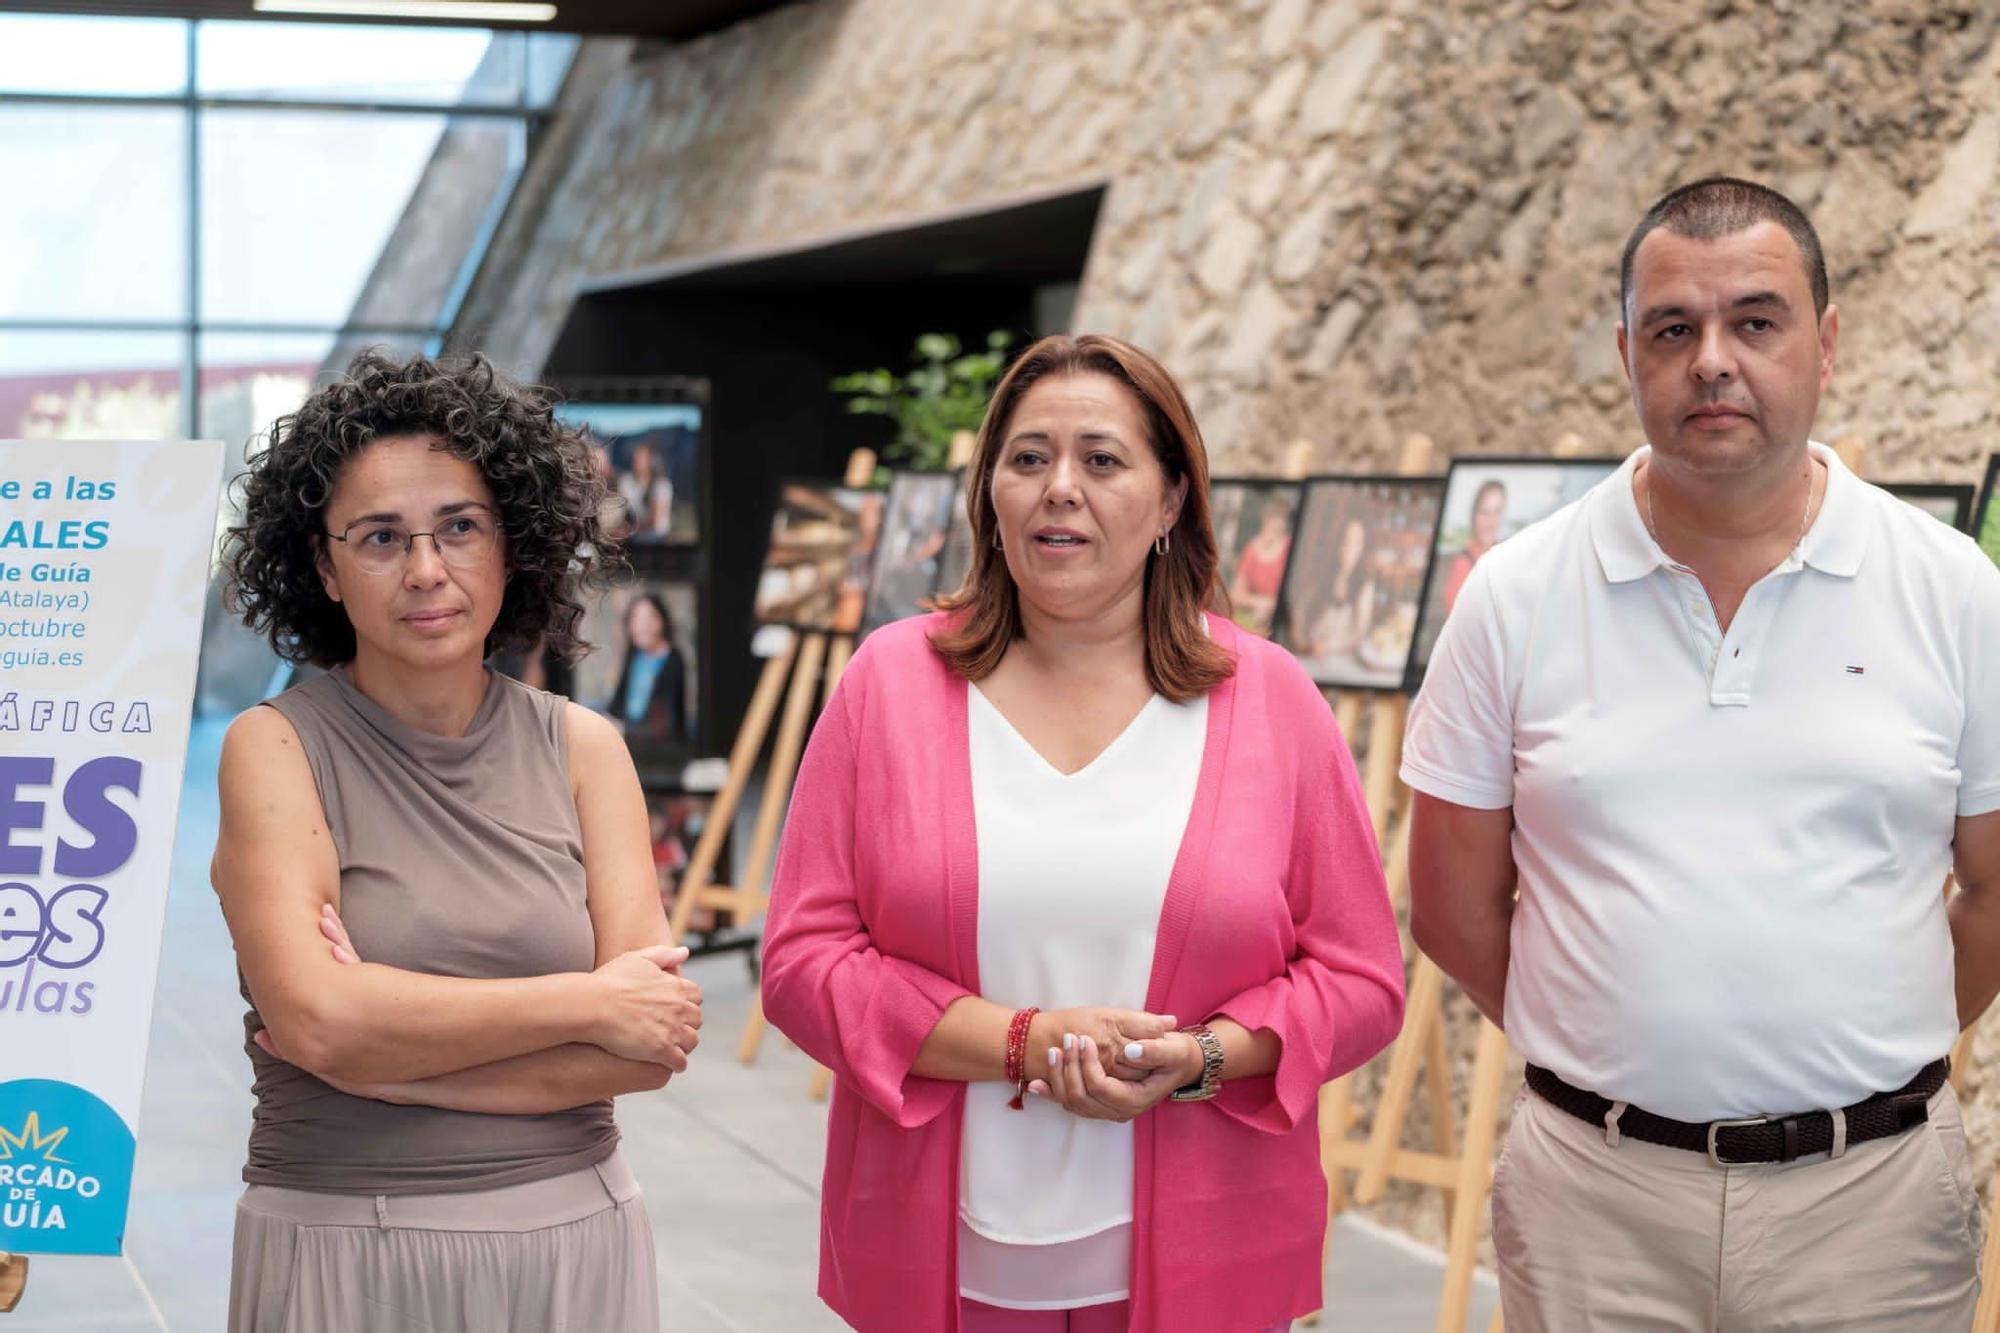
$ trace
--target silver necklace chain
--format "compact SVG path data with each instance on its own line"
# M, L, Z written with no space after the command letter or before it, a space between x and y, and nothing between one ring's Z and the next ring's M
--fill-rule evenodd
M1813 508L1813 496L1814 488L1810 457L1808 463L1806 499L1799 529L1791 551L1796 553L1809 527ZM1647 510L1646 517L1649 536L1664 550L1660 537L1654 507L1655 487L1648 479L1646 492Z

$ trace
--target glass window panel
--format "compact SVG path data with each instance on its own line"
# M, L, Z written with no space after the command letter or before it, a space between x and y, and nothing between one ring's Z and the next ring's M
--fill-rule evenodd
M231 464L239 465L278 417L297 408L318 381L336 336L328 333L304 335L278 334L203 334L197 345L200 370L200 388L197 410L198 433L204 438L224 440L231 448Z
M342 371L355 354L365 348L378 347L398 356L412 356L425 350L425 336L392 331L351 330L338 334L205 333L197 343L200 366L199 433L203 438L222 439L242 458L262 445L265 434L278 417L295 410L309 393Z
M0 253L16 262L0 262L0 320L186 320L185 111L173 108L0 104L0 194Z
M184 338L177 334L80 333L56 331L0 331L0 439L169 439L182 437L181 397Z
M439 339L409 333L350 329L343 332L335 339L327 355L326 366L330 373L342 373L355 356L366 350L378 350L394 357L407 358L423 355L437 356Z
M201 118L202 311L205 322L343 324L347 319L435 155L448 122L445 116L232 110L205 111Z
M228 446L224 469L226 482L241 474L251 449L263 446L263 437L277 417L296 409L315 384L333 335L204 334L196 344L199 363L198 432L203 438L220 439ZM197 708L206 715L229 716L284 686L287 677L265 640L246 629L238 616L226 613L221 603L223 583L219 577L211 583L197 690ZM241 518L241 489L226 484L218 508L218 539Z
M529 34L527 38L525 85L527 105L534 107L552 106L559 94L581 39L570 34Z
M448 317L470 254L485 245L512 183L525 160L526 129L522 120L455 116L448 123L346 318L349 323L364 326L434 326Z
M384 25L217 21L198 25L196 62L198 90L203 96L379 103L516 105L522 95L525 47L516 34L496 34L480 29Z
M0 14L0 91L23 93L63 93L149 95L177 95L186 91L186 23L179 20Z

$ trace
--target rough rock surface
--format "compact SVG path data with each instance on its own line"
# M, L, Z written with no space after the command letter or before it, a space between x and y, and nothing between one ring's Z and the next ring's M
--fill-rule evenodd
M1864 436L1876 477L1973 482L1995 440L1999 345L2000 9L1904 0L1849 6L1802 0L1672 0L1642 7L1534 0L1030 0L1000 5L941 0L819 0L681 46L594 47L554 129L566 151L540 160L470 299L459 332L527 372L541 365L580 281L741 248L786 243L1097 179L1110 186L1077 303L1076 327L1124 333L1161 352L1185 380L1223 472L1273 470L1293 439L1312 440L1320 469L1384 469L1406 432L1428 433L1444 453L1537 452L1568 431L1609 452L1634 444L1636 431L1613 348L1618 250L1644 204L1670 185L1716 170L1751 175L1786 189L1817 216L1843 316L1841 364L1820 415L1819 437ZM1968 1121L1982 1188L2000 1155L2000 1034L1987 1025L1970 1074ZM1436 1201L1398 1189L1375 1212L1433 1242L1443 1235Z

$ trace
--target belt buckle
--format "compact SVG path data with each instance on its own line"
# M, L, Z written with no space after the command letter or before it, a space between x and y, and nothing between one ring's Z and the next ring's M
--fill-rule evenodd
M1707 1133L1707 1156L1709 1161L1717 1167L1746 1164L1723 1159L1718 1152L1718 1134L1723 1129L1739 1127L1753 1127L1770 1123L1772 1116L1756 1116L1745 1118L1710 1121Z

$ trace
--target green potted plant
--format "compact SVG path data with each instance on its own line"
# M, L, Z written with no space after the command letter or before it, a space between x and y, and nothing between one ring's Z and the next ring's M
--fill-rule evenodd
M902 376L882 368L860 371L832 379L830 388L848 396L846 407L850 413L886 415L896 424L896 437L881 450L885 460L918 470L942 470L948 466L954 436L962 431L976 431L988 400L1005 367L1013 337L1002 330L988 334L984 351L965 352L959 340L950 334L928 333L917 337L912 359L915 367Z

